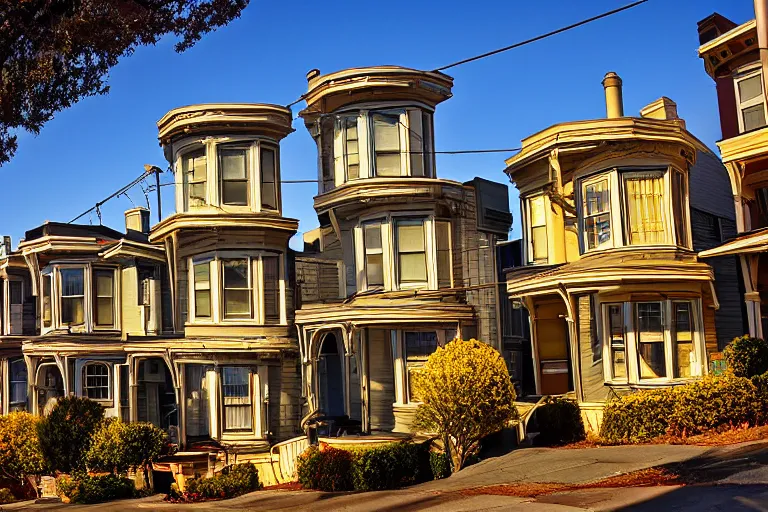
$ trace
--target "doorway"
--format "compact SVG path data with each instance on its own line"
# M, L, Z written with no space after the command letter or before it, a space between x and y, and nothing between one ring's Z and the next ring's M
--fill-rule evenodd
M540 302L535 305L536 317L535 326L539 365L539 373L540 395L553 395L564 394L573 390L573 386L570 369L570 357L568 328L566 319L567 313L565 303L559 297L554 299Z
M318 360L319 402L320 409L324 411L327 416L343 416L345 412L344 391L344 365L342 364L343 352L334 333L328 333L323 339Z

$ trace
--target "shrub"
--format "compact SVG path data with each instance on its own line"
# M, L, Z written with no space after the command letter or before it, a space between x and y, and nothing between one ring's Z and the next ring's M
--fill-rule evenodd
M427 464L427 447L407 442L398 442L367 449L363 449L353 452L352 469L352 480L353 488L358 491L366 491L390 489L395 489L406 485L410 485L427 479L429 470Z
M148 467L160 454L164 448L166 435L164 431L149 423L125 423L113 418L103 420L98 430L94 433L91 446L86 456L87 465L91 469L119 473L123 473L129 469L143 468L146 480L147 487L149 487L148 477L149 473Z
M5 488L1 488L3 489L0 489L0 505L5 504L9 504L15 501L17 501L16 500L14 496L9 489Z
M40 420L38 427L38 432L41 448L49 471L60 471L66 473L76 470L84 469L86 457L91 444L91 437L99 426L103 418L104 410L97 402L85 398L71 396L60 399L51 411L50 415Z
M168 499L172 501L192 502L210 499L220 499L231 498L261 489L261 484L258 477L258 471L255 465L251 463L231 465L223 469L221 473L210 478L196 478L187 481L185 493L179 493L177 489L169 494Z
M322 450L315 446L311 446L299 456L297 463L297 471L299 482L306 488L327 491L347 491L353 489L351 470L352 466L352 454L345 450L327 447Z
M64 475L59 477L56 482L58 492L67 498L72 503L80 503L84 504L97 503L119 499L135 498L137 494L133 480L112 474L93 476L85 474L80 474L73 477Z
M611 443L641 442L665 435L687 436L724 426L756 425L763 421L764 402L760 399L756 385L751 380L730 374L720 376L711 376L674 388L638 392L610 402L605 406L601 434L603 441Z
M429 358L423 369L413 375L415 391L422 403L417 410L416 425L426 430L439 433L447 442L455 470L460 470L477 449L482 438L500 430L511 420L517 418L517 411L514 406L515 392L505 363L499 352L488 345L473 339L466 341L458 339L438 348Z
M26 412L14 412L4 416L0 416L0 474L10 480L16 481L23 486L27 478L36 475L42 474L44 470L44 462L37 433L38 418Z
M451 475L450 456L444 452L440 452L430 452L429 454L431 471L434 479L441 479L446 478Z
M757 375L751 378L751 382L756 387L757 399L760 404L760 406L757 412L758 416L756 421L761 424L768 422L768 371L760 375Z
M540 430L539 434L535 439L536 443L542 446L552 446L572 443L585 439L586 435L579 407L575 401L559 397L547 397L544 404L537 408L535 412Z
M768 343L760 338L754 338L747 335L734 339L725 349L723 354L729 368L736 376L743 377L751 377L765 373L768 369Z

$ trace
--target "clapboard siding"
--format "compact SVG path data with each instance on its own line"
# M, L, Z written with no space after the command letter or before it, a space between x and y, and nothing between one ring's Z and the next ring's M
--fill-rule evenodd
M296 282L300 290L300 304L332 301L340 299L339 288L339 263L335 260L327 260L311 259L296 257Z
M698 151L695 164L690 168L689 182L690 196L689 201L691 209L697 209L728 220L735 220L735 212L734 203L730 181L727 171L717 156L709 151Z
M285 440L298 434L300 430L301 410L299 397L301 396L301 381L297 358L284 357L279 366L269 368L269 376L270 400L269 404L270 424L270 429L278 440Z
M371 430L388 431L393 429L395 425L393 410L393 403L395 402L393 361L391 352L390 331L382 329L368 329L367 333L368 353L370 426Z
M585 402L602 401L607 398L608 390L604 385L603 366L602 359L603 355L600 349L600 341L596 332L592 305L593 297L589 295L578 296L578 331L581 369L580 374L583 398Z

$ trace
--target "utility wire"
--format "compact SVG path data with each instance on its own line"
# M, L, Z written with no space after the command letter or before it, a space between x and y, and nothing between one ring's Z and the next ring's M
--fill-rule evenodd
M578 27L632 8L644 3L649 0L640 0L624 6L575 23L538 36L501 48L462 60L437 68L432 71L439 72L464 64L475 61L504 52L565 32ZM302 98L290 105L297 103L303 99Z
M79 219L84 216L95 210L98 213L101 206L111 199L122 194L149 176L157 172L153 169L150 169L141 174L139 177L101 201L97 202L94 206L85 211L68 222L68 224L72 224Z

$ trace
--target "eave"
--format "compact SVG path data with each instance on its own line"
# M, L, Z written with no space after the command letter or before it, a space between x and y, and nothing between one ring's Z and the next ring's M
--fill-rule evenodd
M763 228L753 232L744 234L717 247L702 251L697 254L701 258L706 258L719 256L745 254L751 254L760 253L768 251L768 228Z
M125 257L147 259L163 263L167 262L164 248L157 246L123 239L106 250L99 253L99 256L105 260L113 258Z
M725 44L744 35L753 30L756 30L756 20L753 19L738 26L705 43L698 48L698 54L700 57L724 44Z
M19 243L18 250L25 256L35 253L52 252L91 252L96 253L103 250L107 246L115 243L115 240L105 240L92 237L74 237L47 236Z
M717 142L723 163L734 162L738 162L745 163L750 160L768 156L768 127L764 127L759 129L748 132Z
M298 220L270 214L252 213L245 213L241 214L231 213L201 214L191 213L177 213L165 219L153 227L149 237L150 243L162 241L173 233L180 230L202 230L210 228L245 228L259 230L272 230L284 232L287 236L291 236L298 230Z

